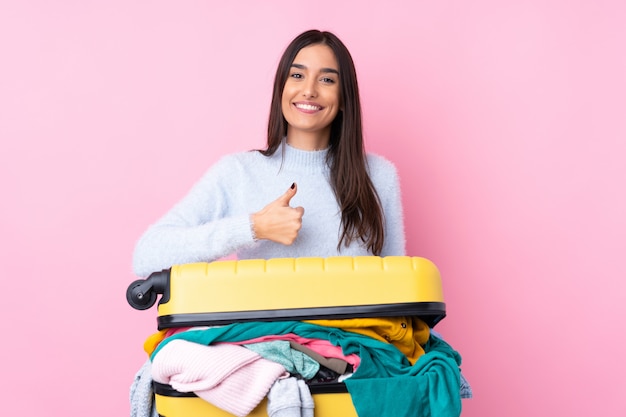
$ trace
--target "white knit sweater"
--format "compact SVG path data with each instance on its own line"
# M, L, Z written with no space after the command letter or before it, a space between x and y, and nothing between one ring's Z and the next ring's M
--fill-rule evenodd
M359 240L337 250L341 219L337 202L329 183L329 169L326 162L327 151L302 151L283 144L271 158L254 151L237 153L225 156L208 170L183 199L145 232L136 245L133 260L133 270L136 275L142 277L177 264L212 261L233 254L239 259L265 259L285 257L315 257L371 255ZM396 169L392 163L380 156L368 154L367 161L370 175L382 203L385 220L385 241L381 256L405 254L405 240L399 180ZM291 199L291 207L301 206L305 209L300 232L295 242L288 246L265 240L254 241L251 231L250 214L258 211L285 193L294 181L298 184L297 194Z

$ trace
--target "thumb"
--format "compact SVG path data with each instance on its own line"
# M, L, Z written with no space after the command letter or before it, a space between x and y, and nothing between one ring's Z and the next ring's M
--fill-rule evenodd
M279 197L278 201L285 206L289 206L290 202L290 201L296 193L297 191L297 186L295 182L294 182L288 190L280 197Z

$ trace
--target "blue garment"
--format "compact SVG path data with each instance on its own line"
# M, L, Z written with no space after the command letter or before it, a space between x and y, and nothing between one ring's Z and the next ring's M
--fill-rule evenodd
M446 342L431 336L425 348L425 352L412 367L403 374L387 378L374 378L370 379L350 378L345 381L346 386L352 397L353 403L359 417L393 416L398 417L458 417L461 412L461 398L459 392L460 383L458 363L454 358L455 354Z
M300 375L306 379L311 379L316 375L320 368L320 364L312 358L301 352L291 348L289 341L282 340L270 341L242 345L255 352L264 358L282 365L288 373Z
M460 376L460 397L463 399L471 399L473 396L473 392L470 384L461 371ZM443 336L435 330L431 328L430 330L430 334L438 338L443 340Z
M130 388L130 417L158 417L154 399L154 394L152 385L151 366L151 361L147 360L137 372Z
M307 257L352 256L373 255L359 238L347 246L337 247L342 224L341 211L329 181L328 150L316 151L305 151L282 144L273 156L267 157L257 152L242 152L224 156L208 170L183 199L147 230L137 242L133 256L133 269L135 274L142 277L178 264L211 261L236 253L238 259L259 259ZM370 177L380 200L383 213L385 236L381 256L405 254L405 238L399 180L395 166L385 158L372 154L367 154L367 165ZM256 241L253 236L250 214L257 212L283 194L294 181L299 189L290 202L293 207L302 206L305 210L298 237L292 245L285 245L267 240Z
M433 335L425 347L426 353L412 366L404 354L392 345L366 336L333 328L295 321L261 322L236 323L216 328L178 333L164 340L153 353L153 358L163 346L171 340L182 339L208 345L215 342L239 342L271 334L278 335L293 333L302 337L327 340L336 346L340 346L346 355L357 354L361 359L360 365L352 377L348 378L345 382L359 417L410 417L418 416L458 417L461 411L460 382L460 355L445 342Z

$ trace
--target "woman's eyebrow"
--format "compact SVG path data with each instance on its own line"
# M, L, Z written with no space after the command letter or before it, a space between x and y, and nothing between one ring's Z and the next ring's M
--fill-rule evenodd
M339 71L333 68L322 68L321 67L320 72L325 73L333 73L339 75ZM305 65L294 63L292 63L291 67L294 67L298 69L304 70L308 69Z

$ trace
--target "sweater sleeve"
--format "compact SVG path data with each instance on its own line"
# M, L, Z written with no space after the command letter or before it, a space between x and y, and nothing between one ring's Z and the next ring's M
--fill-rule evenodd
M223 158L209 170L184 198L159 220L148 228L136 244L133 256L133 271L137 276L144 277L177 264L200 262L209 262L234 253L240 248L254 244L249 214L241 207L235 207L229 192L235 188L230 184L233 178L238 178L236 160L231 158Z
M397 170L393 163L382 157L370 155L369 162L370 170L372 179L380 199L384 214L385 230L385 239L381 254L381 256L402 256L406 254L406 244L400 182Z

